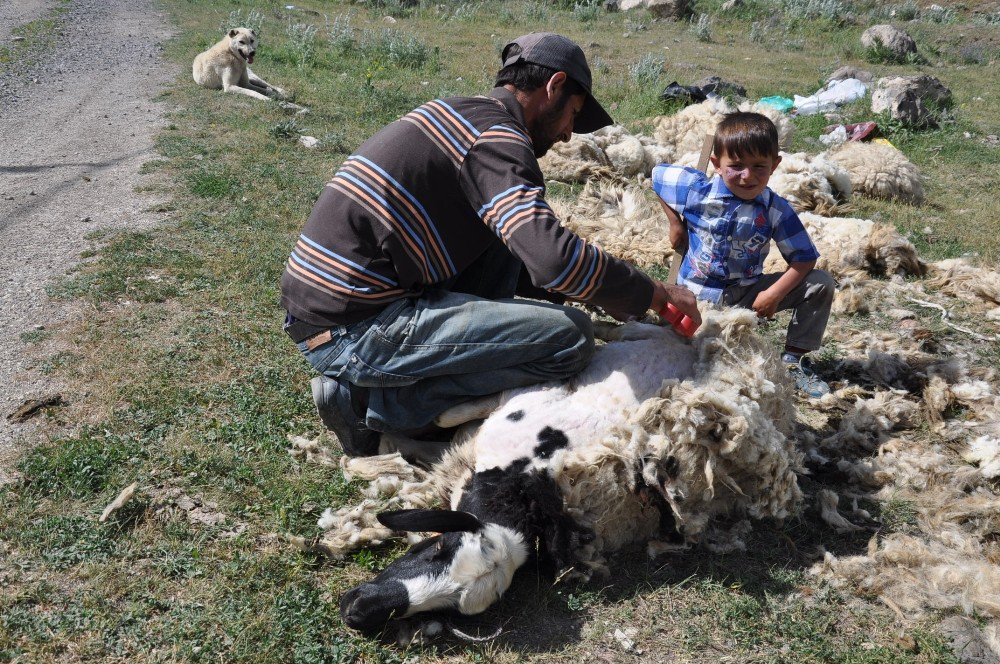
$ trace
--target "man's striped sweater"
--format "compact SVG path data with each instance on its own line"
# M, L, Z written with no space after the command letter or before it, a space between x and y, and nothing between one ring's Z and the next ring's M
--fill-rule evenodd
M574 300L596 304L616 314L643 315L652 298L653 284L645 275L562 227L544 199L544 182L519 103L511 92L499 87L486 96L431 101L379 131L346 160L322 192L290 256L282 280L282 305L296 318L318 326L345 324L371 317L398 298L414 296L466 269L492 242L501 241L523 263L533 285Z

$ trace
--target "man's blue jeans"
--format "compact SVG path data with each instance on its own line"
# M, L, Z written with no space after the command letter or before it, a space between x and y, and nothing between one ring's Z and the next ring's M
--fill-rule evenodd
M544 381L564 379L584 369L594 353L592 321L584 311L553 304L512 298L520 265L501 247L508 257L503 268L492 274L478 271L471 280L467 273L447 286L478 291L489 296L508 290L508 297L491 300L476 294L441 288L426 291L422 296L395 301L373 318L333 329L333 340L309 352L304 342L297 344L309 362L321 374L371 390L366 421L368 428L385 432L404 432L422 429L444 410L473 398Z

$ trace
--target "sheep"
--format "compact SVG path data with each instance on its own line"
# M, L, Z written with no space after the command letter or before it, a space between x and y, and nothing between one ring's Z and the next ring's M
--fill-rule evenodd
M904 154L892 146L878 143L848 142L824 152L820 156L845 170L849 174L851 186L855 192L877 198L896 200L915 205L920 205L925 201L921 175L918 168L906 158Z
M756 318L751 311L706 312L705 324L691 343L667 328L633 322L615 330L614 340L600 347L590 366L569 382L513 390L503 395L502 405L466 440L445 455L427 474L407 467L398 455L343 461L348 472L384 482L360 506L325 511L319 525L328 532L313 546L333 555L370 542L379 542L400 531L428 531L442 534L418 543L373 580L344 594L340 612L349 626L366 631L382 629L391 619L446 609L469 615L484 611L508 589L515 570L534 557L544 569L582 579L608 574L605 555L632 543L646 541L651 556L675 546L698 544L717 551L739 549L748 528L744 518L786 518L796 513L803 496L797 481L803 459L788 435L792 424L791 383L774 352L753 333ZM438 499L451 510L427 510ZM399 481L386 481L387 470L399 473ZM373 496L384 489L380 506ZM395 508L376 517L377 509Z

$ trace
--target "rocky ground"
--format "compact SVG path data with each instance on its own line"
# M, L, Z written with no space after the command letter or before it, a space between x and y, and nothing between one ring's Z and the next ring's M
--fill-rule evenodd
M152 0L71 0L57 16L56 35L14 41L11 32L16 26L52 15L57 3L47 0L13 0L0 3L0 43L14 46L19 59L12 65L0 65L0 263L3 267L0 290L0 485L10 480L16 455L40 435L32 418L18 424L9 416L29 400L55 397L71 400L64 387L43 373L27 339L44 337L46 332L84 314L77 305L51 300L45 291L93 246L90 234L101 229L142 228L156 223L158 214L149 211L155 200L134 190L140 183L139 167L154 157L153 139L163 122L163 106L152 101L165 84L181 73L163 63L161 45L171 34L166 15L156 10Z

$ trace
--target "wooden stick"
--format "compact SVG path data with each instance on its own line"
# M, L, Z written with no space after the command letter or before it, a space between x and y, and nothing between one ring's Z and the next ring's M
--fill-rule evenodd
M705 133L701 152L697 166L697 170L705 172L713 149L714 137L714 133ZM680 266L683 259L683 254L675 250L672 255L670 268L666 283L670 285L676 285L679 274Z

